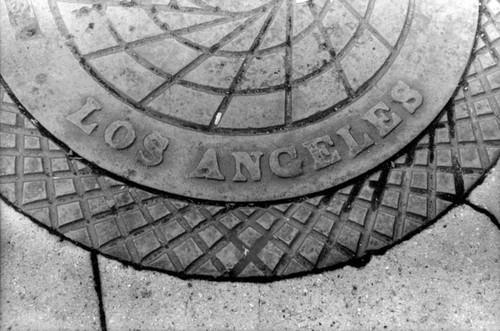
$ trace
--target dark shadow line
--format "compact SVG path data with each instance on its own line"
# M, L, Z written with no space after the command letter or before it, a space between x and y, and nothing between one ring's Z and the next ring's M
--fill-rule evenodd
M464 204L470 207L476 211L488 217L495 226L500 230L500 222L493 213L492 213L486 209L475 204L470 202L469 200L466 200Z
M103 305L100 273L97 258L97 254L109 259L120 263L137 271L150 271L164 274L188 281L192 280L225 283L267 283L292 279L299 279L303 277L342 269L346 267L363 268L369 263L372 257L379 257L384 255L391 249L405 242L424 231L436 223L451 210L464 204L481 213L488 216L500 230L500 223L490 212L472 204L466 200L468 195L486 179L488 170L492 168L500 158L496 158L485 170L481 177L460 197L431 220L417 230L411 232L383 248L372 251L366 251L366 255L352 259L348 261L324 268L283 276L234 278L216 278L209 276L183 274L145 266L129 261L122 260L76 241L65 236L61 233L41 222L1 195L0 199L15 210L52 234L81 248L90 252L94 275L96 291L98 292L102 330L107 331L105 315ZM299 198L294 198L258 203L223 203L226 211L245 206L265 208L267 205L291 202L327 194L331 194L337 190L356 183L364 178L369 178L372 174L384 169L390 162L415 149L418 141L426 135L431 128L436 128L448 105L436 118L418 137L391 158L371 170L344 183L329 189ZM0 74L0 83L19 109L20 113L32 121L40 132L46 137L53 140L66 151L70 150L65 144L55 138L34 119L14 95ZM127 180L97 167L86 160L81 160L91 169L99 174L116 179L135 188L144 189L141 185ZM461 80L449 103L453 103L454 99L467 76L468 69L475 57L473 53ZM221 203L181 197L186 201L202 204L207 203L214 205L221 205ZM176 198L174 194L166 194L150 188L144 188L148 191L161 197L167 197ZM473 50L477 49L477 38Z
M101 330L103 331L107 331L106 319L104 305L103 300L102 285L100 272L98 258L96 251L91 251L90 254L91 262L96 293L98 297L99 311Z
M493 167L499 158L483 170L486 172L466 192L449 206L419 229L410 233L389 245L375 251L367 251L365 255L332 266L284 276L258 277L234 278L216 278L209 276L186 274L172 272L157 268L140 265L131 261L123 260L100 251L95 248L84 245L63 235L55 229L44 224L1 195L0 199L4 201L18 212L27 217L35 223L44 228L50 233L70 242L83 249L121 263L137 271L151 271L169 275L184 280L196 280L216 282L243 283L269 283L289 279L298 279L303 277L341 269L347 267L362 268L366 266L373 256L382 256L390 249L404 242L423 231L436 222L450 210L466 202L466 198L474 188L482 184L486 177L485 174ZM355 184L368 178L374 173L382 170L392 161L396 160L401 156L413 151L417 146L418 142L427 134L430 129L434 128L439 124L439 120L449 105L442 111L436 118L415 140L387 161L381 164L370 171L335 187L313 194L304 196L298 200L314 197L320 195L331 194L342 188ZM34 120L12 92L0 74L0 82L21 113L33 122L44 136L52 139L67 152L69 148L63 143L54 137ZM297 198L259 203L224 203L225 211L245 206L264 208L269 205L297 201ZM128 185L141 189L142 186L97 168L89 162L83 159L83 162L98 174L114 178ZM146 188L146 190L161 197L176 198L172 195ZM458 92L467 74L467 69L463 75L461 83L448 103L453 103L454 98ZM188 201L201 204L210 202L196 199L189 199L183 198ZM211 201L210 205L219 205L221 204ZM99 279L99 269L95 280ZM100 296L100 304L102 304L102 296ZM469 66L472 62L473 57L469 61Z

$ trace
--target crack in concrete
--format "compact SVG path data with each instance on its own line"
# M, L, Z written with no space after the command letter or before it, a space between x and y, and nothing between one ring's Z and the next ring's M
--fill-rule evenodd
M261 324L261 317L262 299L262 294L261 287L259 286L257 286L259 295L258 301L257 314L257 327L258 329Z
M385 254L389 248L393 247L397 244L402 243L409 239L414 235L420 232L414 232L411 236L407 236L396 242L385 249L374 252L368 252L367 256L360 258L355 259L355 260L348 263L342 264L334 268L320 270L316 273L323 272L329 270L333 270L340 269L346 266L350 266L356 268L362 268L367 265L370 260L372 256L380 256ZM382 189L380 185L380 187L375 184L380 183L384 183L388 175L389 168L380 167L379 170L374 170L374 172L382 170L382 179L376 182L368 182L371 188L375 189L372 202L376 207L380 202L382 192L377 192L377 188ZM40 124L30 117L29 114L22 111L26 111L22 106L12 94L7 85L5 84L5 88L7 92L12 99L17 105L24 116L28 116L37 128ZM496 226L500 228L499 223L495 216L480 207L466 203L468 205L475 210L479 212L488 216ZM353 191L357 194L362 188L361 184L357 186L355 185L353 190L352 189L347 203L344 205L347 210L352 205L351 196L354 197ZM431 164L432 162L432 153L434 146L434 142L433 134L431 131L430 136L429 146L431 153ZM459 181L461 182L455 185L458 189L458 196L463 195L463 181ZM52 233L60 236L60 233L49 228L48 226L44 225L37 221L35 221L37 224L41 225ZM225 205L225 211L236 209L240 205ZM88 250L90 249L79 243L73 240L68 240L73 243ZM278 279L284 279L277 277L275 278L273 277L263 282L265 283L274 281ZM148 268L141 268L140 266L132 265L135 270L148 270ZM455 131L454 126L454 120L453 123L450 123L450 130L453 131L449 134L454 134ZM446 210L451 210L452 207L459 207L459 199L454 204ZM430 225L435 223L439 219L436 219L429 223L423 228L426 228ZM91 254L94 254L99 251L90 248ZM414 159L409 157L407 161L409 165ZM261 205L257 204L254 206L259 206L264 207L269 203L264 203ZM46 131L42 131L42 134L51 137ZM459 169L454 173L462 173L461 169ZM15 206L13 206L16 210L21 211L21 209ZM102 298L103 297L99 296L100 304L102 303ZM5 83L1 77L0 76L1 84ZM96 263L97 271L97 275L99 272L98 265ZM449 117L449 121L453 117L452 113ZM476 184L476 185L480 184L484 178ZM189 304L189 300L186 304L186 308ZM354 181L346 184L345 185L354 183ZM260 297L259 299L259 310L260 308ZM472 62L473 58L471 57L470 61ZM7 199L1 198L7 202ZM34 221L33 217L29 218ZM127 263L127 261L123 261L121 262ZM297 278L301 277L297 274ZM426 134L425 131L422 135ZM96 285L96 291L97 289L97 283ZM449 111L451 112L451 107ZM41 130L43 128L38 128ZM24 212L22 214L26 215ZM306 273L309 274L310 272Z
M104 305L103 300L102 285L99 264L97 254L98 253L92 252L90 254L91 262L96 293L98 298L99 310L100 323L102 331L107 331L107 326Z
M190 320L192 320L190 315L194 315L194 311L192 308L192 301L194 293L193 290L191 290L189 296L186 301L184 306L185 316L186 319L185 320L186 325L189 325ZM190 287L191 283L188 283L188 287Z
M470 207L476 211L488 217L490 220L498 229L500 232L500 222L495 215L483 207L477 206L479 205L474 204L469 201L465 201L465 203L464 204Z

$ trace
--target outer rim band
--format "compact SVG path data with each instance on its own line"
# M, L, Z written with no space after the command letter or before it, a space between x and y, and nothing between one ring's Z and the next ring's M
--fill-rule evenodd
M442 18L449 14L444 9L451 7L448 1L429 1L417 2L416 15L420 21L428 13L436 14L428 22L418 21L412 27L408 40L395 63L381 80L367 93L344 111L317 124L276 135L223 137L187 131L157 123L118 102L102 89L82 70L76 67L71 54L61 45L61 41L49 37L24 43L16 41L8 20L2 19L2 30L7 32L1 42L14 46L22 56L15 52L2 55L4 78L33 116L47 129L81 156L103 168L145 186L179 195L200 199L223 201L264 201L285 199L317 192L342 183L363 173L391 157L419 135L433 120L449 99L465 68L473 45L478 12L476 1L470 0L453 7L453 14L448 21ZM355 159L348 156L349 148L341 139L333 138L342 161L318 171L314 170L314 159L302 143L327 135L334 136L337 131L348 124L355 132L368 132L375 144ZM305 165L304 175L290 179L276 177L269 166L269 156L275 149L295 146ZM232 152L263 152L262 175L261 180L235 183L230 180L236 174ZM156 167L144 168L135 161L147 135L153 132L160 133L169 140L163 163ZM376 128L361 120L368 110L380 102L388 104L401 119L401 124L383 139ZM117 151L107 144L103 138L107 126L115 121L127 119L138 134L130 148ZM83 106L89 96L97 100L103 108L96 115L98 125L90 137L67 121L67 117ZM416 113L410 114L398 105L392 106L391 91L401 79L424 96L424 104ZM203 154L210 148L216 149L220 170L226 181L194 179L189 176L197 166ZM57 36L51 17L39 16L46 36ZM47 83L36 84L35 75L49 71ZM423 44L433 51L422 58L415 58ZM35 69L31 72L19 72L16 68L29 65ZM36 12L48 11L45 4L37 3ZM432 74L435 79L429 83L423 79ZM467 31L467 35L457 35L455 31ZM443 35L442 41L430 38ZM54 54L54 58L46 58L44 54Z

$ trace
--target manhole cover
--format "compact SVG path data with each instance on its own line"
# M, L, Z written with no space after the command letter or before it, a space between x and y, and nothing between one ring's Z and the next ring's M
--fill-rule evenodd
M0 196L46 227L86 247L133 265L172 273L179 276L214 277L218 279L254 279L266 280L334 268L356 260L374 251L384 250L426 226L453 204L459 202L500 156L500 2L489 0L482 4L479 30L472 63L466 77L460 84L452 101L446 105L429 128L405 149L362 176L318 194L281 203L231 204L209 204L142 189L92 168L38 129L17 96L26 92L41 93L43 80L52 75L52 71L43 76L33 70L38 82L32 81L22 88L14 84L15 90L2 79L0 118ZM46 38L45 23L35 24L32 19L21 20L11 15L11 23L19 39L41 48L40 39ZM212 10L231 17L260 8L261 3L253 2L250 8L233 8L212 2L193 1L192 12ZM83 127L97 123L95 131L99 130L101 117L92 117L105 112L101 98L82 93L80 102L92 111L94 99L101 108L79 123ZM235 126L229 130L214 131L212 135L242 137L250 134L263 135L259 130L237 132ZM152 17L168 7L174 14L186 7L186 2L178 1L173 5L148 14ZM87 14L99 10L97 17L103 17L104 3L91 9L90 5L79 13ZM204 132L202 126L190 127L178 121L177 129ZM332 115L308 118L312 126L326 120ZM414 1L413 24L417 21L419 1ZM267 128L271 135L293 130L285 127L283 131ZM423 94L422 105L409 118L425 108L427 97ZM121 102L120 111L132 118L137 110L128 113ZM374 14L378 2L369 2L368 6ZM197 84L177 84L198 91ZM456 54L451 52L444 63L453 62ZM141 7L118 7L141 12ZM391 109L401 104L386 100ZM356 103L371 91L353 99ZM409 87L421 83L404 81ZM20 61L23 57L27 50L17 54ZM74 73L80 70L79 65L71 67ZM35 12L40 22L43 11ZM24 13L32 13L29 6L24 8ZM136 129L136 139L144 139ZM75 79L68 88L79 85ZM220 172L225 171L219 158ZM67 124L63 114L59 121ZM247 168L242 175L251 176ZM67 62L72 64L75 57L70 57ZM443 11L450 6L443 2ZM119 137L127 137L124 130ZM349 108L338 108L340 113ZM361 24L368 29L366 20ZM107 100L117 100L115 95ZM307 24L300 31L307 31ZM100 133L104 138L105 128Z
M477 23L477 0L466 0L461 2L404 0L312 1L279 0L263 1L204 1L198 0L142 3L137 1L101 2L48 0L30 3L26 0L8 0L2 23L2 48L2 75L23 105L48 131L84 158L111 172L141 185L178 195L208 200L251 202L276 200L302 196L331 188L370 170L398 152L418 136L436 117L453 93L469 59ZM26 4L27 12L21 12L19 4Z

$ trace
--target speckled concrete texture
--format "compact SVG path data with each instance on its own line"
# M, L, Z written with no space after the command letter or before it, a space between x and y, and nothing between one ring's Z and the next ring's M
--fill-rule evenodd
M498 163L468 199L465 193L483 178L500 154L500 0L305 0L172 0L168 1L0 0L0 200L0 330L472 330L500 330L500 167ZM187 275L211 275L229 278L256 276L253 283L183 279ZM363 258L364 266L332 269L347 258ZM177 198L181 196L231 202L225 207ZM131 184L135 182L180 196L145 191ZM82 157L120 177L113 177L81 162ZM476 36L475 48L464 80L458 86ZM355 184L337 190L334 186L356 176ZM284 280L280 277L306 271L308 276ZM398 157L377 169L372 168L398 152ZM299 196L291 204L267 202ZM232 207L235 201L248 201L250 205ZM448 207L452 208L443 218L433 221ZM379 254L370 258L364 254L376 249ZM56 137L73 150L57 145Z
M387 330L497 330L500 326L500 302L500 232L489 217L466 206L457 207L431 227L381 256L374 257L366 267L358 269L351 267L316 275L264 284L217 282L183 280L160 273L136 270L102 257L98 259L105 317L99 313L89 253L64 241L61 241L2 203L1 242L1 302L2 312L0 330L88 330L99 329L99 319L103 318L108 330ZM490 189L486 193L493 196L498 193Z
M87 0L59 1L2 0L4 11L2 49L6 49L0 81L0 197L63 236L120 261L188 277L237 279L286 277L331 268L375 250L382 250L428 224L455 202L462 202L468 189L480 180L500 155L500 75L500 0L483 0L479 27L475 19L479 1L413 0L301 1L262 0L263 8L247 13L251 17L235 30L229 26L243 14L223 9L248 7L240 1L219 0L205 7L204 1L138 2L91 2ZM264 29L277 36L272 27L256 17L280 26L290 42L272 42L276 48L227 53L226 44L237 33L255 47L264 40ZM99 159L95 165L106 168L106 161L125 170L126 181L101 171L81 159L93 160L72 147L70 136L79 144L88 140L99 144L90 151ZM280 67L291 80L282 84L239 89L256 64L265 71L255 74L252 85ZM287 122L255 126L249 119L269 119L269 106L283 115L271 98L288 92ZM338 82L335 72L357 84L344 105L334 106ZM229 36L202 48L185 42L192 36L203 36L209 28ZM169 184L166 191L183 193L179 196L139 189L131 181L149 185L141 176ZM199 190L229 198L230 205L209 201L189 200L188 196L204 198ZM380 167L374 168L389 150L410 142L417 133L420 137ZM213 122L201 124L195 108L215 111ZM284 200L294 190L302 192L297 200L256 202L270 194ZM212 107L195 94L202 91L225 100ZM358 171L341 165L343 160L371 171L347 183ZM459 64L471 63L464 80L455 88L462 71L453 70ZM231 85L228 90L200 83L206 78ZM245 59L235 75L227 72L234 59ZM177 115L154 112L182 104ZM288 56L288 62L279 66L268 57L280 58L279 54ZM319 179L324 177L341 178L340 187ZM472 58L468 60L476 26L479 30ZM160 109L149 109L158 99L169 94ZM348 44L324 43L332 37L343 39ZM160 120L163 131L147 122ZM260 31L252 37L245 33L256 27ZM139 172L124 161L141 164ZM169 73L159 70L168 61ZM241 199L251 204L232 205ZM264 147L250 142L256 139L264 143ZM90 85L83 84L80 74L86 77ZM215 57L223 62L213 68ZM190 21L195 16L209 21ZM355 15L351 21L341 13ZM379 160L368 165L363 159ZM376 48L376 39L386 46ZM45 126L48 116L57 116ZM183 173L177 177L170 167ZM145 104L136 98L143 93ZM194 146L185 149L179 142ZM181 166L186 153L187 166Z
M189 330L200 329L219 330L224 329L247 330L258 330L259 320L259 285L230 283L220 283L200 281L186 281L155 272L140 272L109 259L100 257L99 262L101 271L103 287L103 298L109 330L137 329L142 330Z
M490 172L483 183L483 184L476 188L469 198L469 200L471 203L483 208L490 212L495 217L497 222L500 220L500 164L497 164Z
M375 257L366 267L359 269L350 267L322 274L266 284L234 283L218 283L199 281L183 281L158 273L137 271L105 258L99 259L104 292L104 305L110 330L136 329L207 330L227 329L232 330L372 330L376 329L403 330L493 330L500 327L500 302L500 233L488 217L464 206L453 210L429 229L380 257Z
M431 228L383 256L374 258L368 266L359 270L350 268L305 278L299 281L287 281L261 286L262 300L266 301L262 311L260 329L274 329L277 325L282 330L310 329L367 330L382 329L399 330L494 330L500 326L499 308L500 285L500 234L486 217L478 214L468 207L459 207L448 214Z
M99 330L100 326L99 321L98 298L95 291L90 257L89 253L65 241L60 240L9 207L4 202L0 201L1 224L0 257L1 268L0 275L0 330Z

